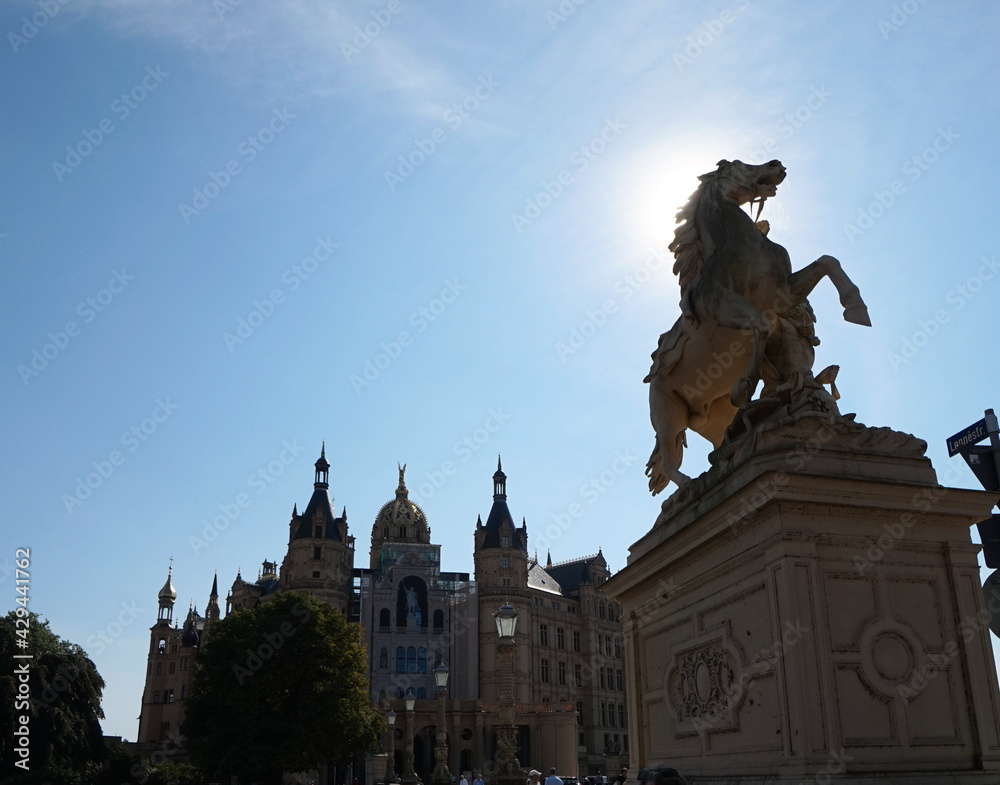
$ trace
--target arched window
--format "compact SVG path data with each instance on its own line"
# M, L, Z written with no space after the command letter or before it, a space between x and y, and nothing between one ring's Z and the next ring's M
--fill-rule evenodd
M404 693L403 689L400 687L396 689L396 698L399 699L403 699L404 697Z
M379 627L386 628L390 626L390 610L387 608L382 608L379 613Z
M416 696L419 699L426 699L426 690L423 686L417 689Z
M424 647L420 647L417 654L417 672L426 673L426 650Z
M401 524L400 529L400 538L406 538L407 534L406 533L406 526Z
M396 672L401 673L406 671L406 659L405 650L402 646L396 648Z
M602 619L606 618L606 606L602 601L599 605L599 617Z
M406 654L407 672L416 672L417 668L417 656L415 647L408 647Z
M379 660L379 668L388 668L388 650L384 647L380 649Z
M444 626L444 615L443 611L439 609L434 611L433 621L433 625L436 631L442 631Z

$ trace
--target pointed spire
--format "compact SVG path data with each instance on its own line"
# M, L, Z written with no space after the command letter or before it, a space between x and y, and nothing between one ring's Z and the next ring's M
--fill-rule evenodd
M297 509L297 503L293 503L293 509L292 516L293 518L298 516Z
M552 564L551 555L550 551L547 551L547 560L546 567L547 569L552 567Z
M329 462L325 459L325 442L324 440L321 451L321 455L315 464L316 469L314 487L317 489L328 489Z
M481 527L482 525L481 514L477 514L477 528Z
M216 571L213 579L212 590L211 588L210 598L218 598L217 577L217 571Z
M347 519L347 514L346 507L345 505L342 509L342 518L345 522Z
M506 476L502 470L499 453L498 456L498 467L497 472L493 475L494 487L494 501L506 501Z

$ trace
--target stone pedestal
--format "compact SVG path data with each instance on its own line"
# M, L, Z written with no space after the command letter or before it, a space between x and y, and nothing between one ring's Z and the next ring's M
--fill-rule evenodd
M669 497L652 530L632 546L627 566L602 587L623 606L633 768L662 762L703 783L828 781L845 778L858 783L1000 783L1000 698L977 559L978 546L971 542L969 527L988 516L996 494L939 487L922 441L911 436L817 413L794 421L773 423L712 454L713 468Z

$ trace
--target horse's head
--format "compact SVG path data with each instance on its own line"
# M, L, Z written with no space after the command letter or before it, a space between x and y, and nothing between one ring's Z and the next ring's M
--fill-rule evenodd
M748 164L738 160L731 161L723 160L718 163L718 170L698 177L703 182L714 182L720 189L723 196L739 205L755 200L768 198L775 195L777 187L786 177L786 169L779 161L773 160L765 164Z

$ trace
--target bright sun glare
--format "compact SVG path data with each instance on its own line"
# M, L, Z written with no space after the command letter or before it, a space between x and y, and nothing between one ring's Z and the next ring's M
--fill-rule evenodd
M704 140L693 143L681 144L670 142L654 147L648 147L638 152L628 166L625 193L629 194L626 218L629 233L634 241L644 246L666 246L672 241L676 225L676 214L698 187L698 176L714 170L718 161L727 156L727 151L736 148L723 140Z

